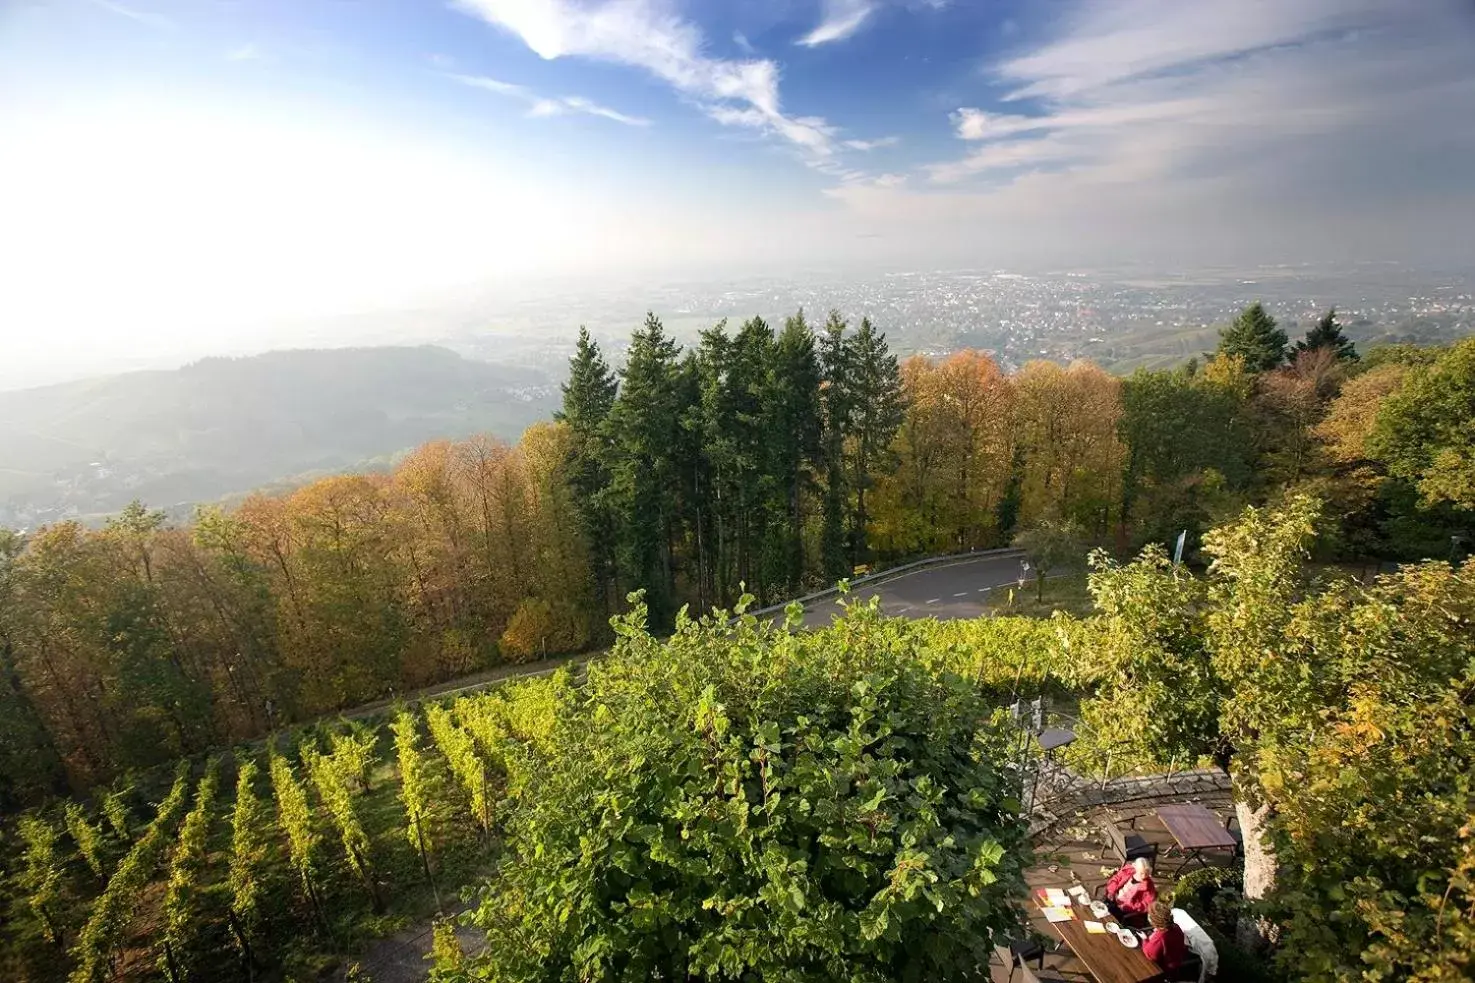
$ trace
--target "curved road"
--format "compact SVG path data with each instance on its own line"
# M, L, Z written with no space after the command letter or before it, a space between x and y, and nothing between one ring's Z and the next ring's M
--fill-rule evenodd
M948 619L974 618L980 616L994 591L1017 585L1024 571L1022 554L994 554L923 568L859 587L851 591L849 600L864 600L877 595L881 596L881 610L888 615ZM804 627L823 627L841 613L838 596L831 596L805 604ZM773 616L781 620L784 614L780 608Z

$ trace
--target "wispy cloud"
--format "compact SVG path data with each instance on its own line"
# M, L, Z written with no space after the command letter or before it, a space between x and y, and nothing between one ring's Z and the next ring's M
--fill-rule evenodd
M813 30L798 40L798 44L811 47L843 40L855 34L873 14L879 5L875 0L824 0L821 21Z
M843 142L843 146L849 149L863 152L895 146L900 142L900 138L896 136L888 136L872 140L856 139L848 139Z
M965 101L946 120L959 148L956 156L917 166L906 182L848 181L825 190L852 228L889 230L895 242L932 242L964 261L1057 266L1139 261L1174 269L1203 265L1397 258L1446 264L1460 251L1475 213L1475 185L1464 162L1475 156L1475 131L1450 121L1475 117L1475 74L1470 71L1469 32L1475 21L1467 0L1283 0L1221 4L1140 0L1064 0L1054 21L1019 29L1011 53L986 66L990 90L1006 96L992 104Z
M263 53L255 43L246 43L233 49L226 54L226 60L233 62L242 62L262 59Z
M1411 76L1438 68L1407 53L1389 57L1419 31L1397 0L1288 0L1251 4L1180 3L1169 0L1093 0L1078 3L1056 36L995 66L992 73L1006 89L1005 101L1041 109L1036 113L959 108L951 117L956 136L978 146L962 158L930 165L925 170L933 182L950 183L985 173L1011 178L1032 168L1069 169L1078 176L1139 180L1174 173L1206 174L1213 170L1215 153L1233 161L1250 145L1263 146L1265 155L1277 154L1330 134L1352 135L1396 100L1415 97L1427 83ZM1433 12L1444 0L1431 0L1424 12Z
M91 0L95 5L118 15L148 26L165 30L173 30L177 26L174 21L164 15L155 12L144 10L121 3L116 0Z
M528 104L527 116L538 118L575 114L582 114L595 116L632 126L647 126L652 123L649 119L625 114L601 105L583 97L573 96L545 97L524 86L487 77L450 73L449 77L463 84L520 100Z
M807 162L824 161L835 154L835 128L818 116L790 116L781 106L778 65L767 59L734 60L708 56L702 31L661 0L452 0L457 7L515 35L540 56L549 60L565 57L583 57L639 68L668 84L722 125L750 128L775 135L797 148Z

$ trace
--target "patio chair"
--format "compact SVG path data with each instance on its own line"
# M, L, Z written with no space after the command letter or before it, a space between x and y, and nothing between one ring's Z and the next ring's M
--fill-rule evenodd
M1110 846L1120 858L1122 863L1127 863L1138 858L1146 858L1155 861L1158 851L1157 846L1135 831L1125 832L1111 820L1103 818L1100 825L1107 839L1103 842L1103 850Z
M1225 821L1225 828L1233 837L1235 841L1234 854L1234 859L1244 859L1244 841L1242 832L1238 827L1237 817L1234 812L1230 812Z
M1021 966L1023 983L1068 983L1064 979L1055 976L1041 977L1032 972L1026 967Z
M1186 955L1184 960L1178 967L1167 974L1167 979L1172 983L1203 983L1206 976L1205 966L1202 960L1197 954L1191 952Z
M1030 977L1026 962L1035 962L1039 968L1043 969L1045 950L1039 943L1030 939L1010 940L1007 944L994 943L994 949L996 954L1009 970L1008 980L1012 983L1016 970L1023 970L1027 981Z

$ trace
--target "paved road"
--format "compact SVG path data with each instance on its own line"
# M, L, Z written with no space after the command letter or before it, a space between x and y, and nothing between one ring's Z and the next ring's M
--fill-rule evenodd
M1022 555L985 556L922 569L854 589L849 596L850 600L863 600L879 594L883 612L889 615L946 619L974 618L982 614L991 593L1018 583L1022 573ZM806 604L805 627L823 627L841 612L838 601L834 596ZM783 618L781 610L775 617Z

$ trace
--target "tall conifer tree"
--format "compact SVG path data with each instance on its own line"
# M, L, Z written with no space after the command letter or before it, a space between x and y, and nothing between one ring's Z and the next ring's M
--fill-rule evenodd
M575 354L570 360L568 381L562 386L563 406L554 417L568 426L574 435L570 480L583 533L589 546L591 591L601 611L607 615L610 610L614 580L614 539L608 499L610 480L604 425L616 398L618 384L597 343L592 340L587 329L581 326Z
M680 441L679 346L667 336L659 319L651 312L642 327L634 333L622 374L620 390L604 425L611 450L611 496L618 539L617 557L623 585L631 589L645 588L650 620L657 630L669 627L673 613L674 577L672 546L679 517L678 452Z
M1218 354L1241 357L1250 370L1260 372L1271 371L1285 362L1288 336L1264 309L1260 302L1255 302L1244 309L1229 326L1221 331Z

